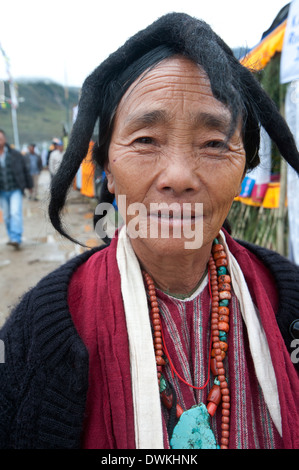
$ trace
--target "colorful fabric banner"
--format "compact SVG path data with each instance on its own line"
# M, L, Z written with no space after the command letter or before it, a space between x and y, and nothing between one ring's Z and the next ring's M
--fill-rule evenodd
M276 209L279 207L280 189L280 183L268 183L263 189L263 196L259 198L258 191L258 186L256 192L253 190L250 197L236 197L235 200L240 202L246 205L259 207L261 206L267 209Z
M285 33L287 20L285 20L274 30L268 35L255 47L240 61L243 65L250 69L257 70L262 70L268 63L274 55L275 53L283 51L282 50Z
M240 195L238 196L245 198L250 197L254 186L255 184L255 180L247 176L243 179Z
M264 198L266 195L271 178L271 140L264 128L261 126L259 155L260 157L260 164L253 170L249 171L243 181L241 191L238 200L248 205L262 205Z
M280 72L280 81L282 84L286 83L299 79L299 0L293 0L290 5L289 13L288 15L285 34L282 51L281 57Z

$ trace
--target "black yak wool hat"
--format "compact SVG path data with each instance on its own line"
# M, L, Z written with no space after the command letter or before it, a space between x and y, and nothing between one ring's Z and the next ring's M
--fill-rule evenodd
M299 173L299 157L294 138L275 104L264 91L251 71L240 64L230 49L216 33L203 21L182 13L170 13L163 16L146 28L130 38L117 51L113 53L87 77L82 87L77 116L62 163L51 184L51 198L49 206L49 216L54 227L64 236L75 241L63 228L60 215L65 203L68 191L71 186L82 161L85 157L97 122L99 136L94 148L94 159L102 168L107 160L109 144L113 126L113 119L118 104L129 86L144 72L166 58L176 55L181 55L188 58L202 67L209 78L213 95L229 109L232 117L231 132L233 132L240 116L243 123L243 142L246 154L246 169L252 169L259 164L260 126L264 128L279 150L284 159ZM105 202L111 202L111 196L103 191Z

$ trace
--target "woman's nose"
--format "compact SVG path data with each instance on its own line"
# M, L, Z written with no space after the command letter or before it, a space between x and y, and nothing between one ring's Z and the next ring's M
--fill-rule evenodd
M173 158L169 159L169 161L165 163L165 167L159 176L158 183L158 190L164 192L170 192L177 196L183 194L187 192L196 192L199 188L199 179L194 168L189 159L183 156L180 158Z

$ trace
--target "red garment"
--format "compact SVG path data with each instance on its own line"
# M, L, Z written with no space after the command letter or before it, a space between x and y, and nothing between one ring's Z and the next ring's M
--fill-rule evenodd
M86 408L86 418L84 423L82 447L86 449L135 449L134 423L129 358L129 350L125 319L120 287L120 278L116 260L116 238L108 249L100 251L89 258L73 275L69 287L68 301L71 314L78 332L86 346L89 353L89 385Z
M254 303L257 307L260 314L261 321L266 334L277 382L281 412L282 422L282 432L285 449L299 449L299 432L298 428L299 418L299 378L286 347L275 318L278 302L277 294L272 276L259 260L250 252L237 243L230 237L226 235L227 242L229 249L237 260L243 273Z
M90 354L89 386L82 444L82 448L105 449L129 449L135 447L133 408L132 399L128 341L125 317L120 287L120 277L116 259L117 238L113 238L109 248L95 254L75 272L70 282L68 300L71 314L78 332ZM299 448L298 420L299 416L299 379L285 346L275 319L275 313L277 305L277 297L272 277L263 265L254 255L227 236L227 242L232 254L236 257L243 272L253 299L260 312L261 318L267 337L277 379L281 410L284 448Z
M238 300L232 288L229 308L230 328L228 335L228 354L224 361L224 365L229 385L231 401L230 414L230 449L278 449L283 447L281 438L273 422L258 383L254 370L245 325L243 321ZM165 342L172 363L176 371L187 383L202 387L208 380L210 348L211 322L211 299L208 285L192 300L179 300L169 296L157 289L157 297ZM207 397L213 385L215 377L211 374L207 385L202 390L196 390L182 382L176 375L172 376L171 366L167 363L163 369L163 375L172 384L175 389L179 404L186 410L199 403L207 404ZM221 438L221 405L214 416L209 420L218 444ZM167 424L169 418L169 413L163 406L163 415ZM168 440L166 440L167 448L169 448Z

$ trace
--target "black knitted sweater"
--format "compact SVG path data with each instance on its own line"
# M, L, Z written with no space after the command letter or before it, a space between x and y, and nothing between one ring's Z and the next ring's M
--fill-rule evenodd
M67 292L70 279L75 270L95 252L104 247L100 247L89 251L71 260L45 277L31 290L22 299L0 331L0 337L5 343L5 362L0 364L0 448L38 449L43 448L80 448L80 441L88 384L88 353L75 328L67 305ZM276 282L279 296L279 305L277 320L287 347L291 353L292 334L289 327L299 316L299 268L277 254L259 247L241 243L250 250L270 269Z

